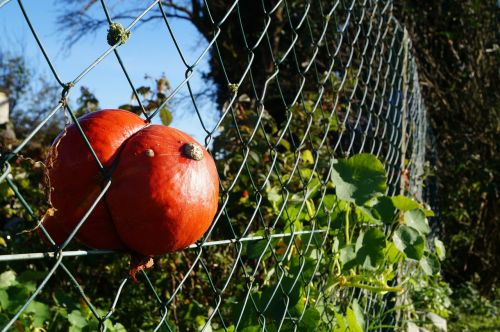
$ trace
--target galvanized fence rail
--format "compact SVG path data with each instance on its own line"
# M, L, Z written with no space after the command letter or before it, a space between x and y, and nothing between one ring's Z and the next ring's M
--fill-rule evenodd
M28 197L19 191L11 166L26 147L56 114L64 112L76 123L76 118L67 98L90 71L97 71L104 58L115 56L146 120L150 121L182 90L188 91L192 107L205 131L205 143L216 160L221 181L219 209L210 229L202 240L179 253L166 256L160 265L179 258L188 262L168 271L171 281L154 279L159 275L149 271L141 272L140 286L133 284L128 276L118 279L107 304L92 302L99 294L86 293L93 281L78 267L78 257L87 256L119 259L126 254L100 250L87 250L72 238L113 183L109 178L100 195L64 244L39 252L25 252L21 246L0 256L2 271L18 260L27 266L36 261L36 269L45 273L27 299L3 328L3 332L12 328L32 302L62 282L86 304L102 330L123 308L122 298L133 288L153 304L155 321L149 325L155 331L176 330L175 324L183 318L174 317L182 301L202 302L204 308L202 329L242 330L248 312L253 313L261 330L279 330L289 322L298 330L308 306L319 306L321 301L341 304L357 298L362 307L368 326L379 331L401 324L394 312L393 297L354 287L340 290L332 297L324 299L322 286L330 271L319 270L325 253L319 251L314 265L307 274L304 254L313 247L332 247L331 218L322 226L317 220L322 213L330 214L336 207L323 201L331 175L331 166L337 158L368 151L382 160L388 175L388 195L404 193L422 200L427 125L425 110L420 92L416 65L408 35L392 15L392 1L298 1L292 0L270 1L194 1L190 3L152 0L121 33L134 39L134 30L147 15L157 15L156 25L165 30L165 40L173 42L185 68L185 79L172 89L164 101L153 110L147 110L127 70L134 63L127 63L120 55L120 47L126 47L126 39L115 39L113 44L69 82L63 81L51 59L53 50L47 49L21 0L3 0L0 6L18 6L32 35L61 90L61 100L55 100L53 109L15 148L1 156L1 181L5 181L34 221L43 217L35 213ZM172 27L172 12L187 9L208 43L193 62L189 63ZM215 81L216 104L220 107L215 126L209 127L200 109L201 97L195 93L191 80L204 59L209 59L211 74L206 78ZM298 283L303 287L304 306L299 315L292 314L288 304ZM315 210L307 207L308 187L313 180L312 173L318 174L318 190L321 194ZM292 252L297 258L299 273L289 279L290 262L283 258ZM268 314L277 301L284 308L282 316L270 323ZM265 304L258 294L267 280L274 287ZM110 28L115 21L103 0L100 4ZM292 215L305 214L308 221L307 227L299 227ZM334 327L336 317L325 310L320 317ZM269 193L273 190L278 205L271 209ZM109 305L109 310L99 311L97 305ZM259 16L249 17L249 5ZM236 304L240 306L235 316L233 308ZM24 232L10 237L25 237ZM256 254L249 254L249 244Z

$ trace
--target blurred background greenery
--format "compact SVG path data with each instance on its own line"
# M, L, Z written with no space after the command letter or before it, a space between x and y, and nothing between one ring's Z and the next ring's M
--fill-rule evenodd
M493 1L470 0L462 1L439 0L400 1L395 14L409 30L418 64L419 74L433 134L437 163L434 175L438 183L436 203L441 236L447 247L447 259L444 264L444 278L452 286L453 314L451 321L453 331L500 331L499 299L500 255L499 181L500 163L499 152L500 134L500 3Z

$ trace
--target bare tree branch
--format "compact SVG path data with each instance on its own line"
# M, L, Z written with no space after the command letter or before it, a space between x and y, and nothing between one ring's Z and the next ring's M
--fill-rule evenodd
M107 19L98 19L90 13L93 7L97 4L97 0L88 0L83 2L75 0L66 0L61 2L64 6L56 22L60 29L67 33L64 43L64 47L68 49L86 36L95 34L99 29L108 25ZM186 20L194 23L198 30L200 30L196 23L199 22L200 12L194 14L190 8L195 4L200 6L197 0L191 1L191 5L187 4L185 6L179 5L179 1L175 3L171 0L162 2L162 4L167 10L165 13L167 18ZM115 20L132 20L145 8L139 7L129 8L119 11L111 17ZM157 20L162 18L158 8L151 10L149 15L141 19L138 25Z

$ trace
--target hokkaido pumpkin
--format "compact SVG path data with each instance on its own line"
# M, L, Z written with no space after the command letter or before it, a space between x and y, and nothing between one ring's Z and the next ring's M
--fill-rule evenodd
M50 235L54 235L56 244L61 244L70 234L97 198L102 189L104 178L91 152L82 137L77 127L73 124L60 133L51 147L46 161L48 178L49 198L52 208L45 216L43 223L48 230ZM116 158L120 148L129 137L147 125L141 118L130 112L122 110L105 110L87 114L79 119L78 122L103 166L108 168ZM104 200L101 200L77 233L76 238L91 248L105 249L123 249L124 245L118 236Z
M104 167L104 173L99 167L75 125L70 126L56 138L50 150L47 162L47 173L52 207L41 222L57 244L62 244L94 202L110 178L111 184L104 196L76 234L76 238L88 246L98 249L123 249L137 256L149 257L182 249L198 240L208 229L217 210L219 183L214 161L205 149L191 137L176 129L164 126L148 124L135 114L121 110L104 110L94 112L82 117L78 121L96 155Z

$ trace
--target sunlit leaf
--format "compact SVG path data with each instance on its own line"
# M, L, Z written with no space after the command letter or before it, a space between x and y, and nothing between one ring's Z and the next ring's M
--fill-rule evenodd
M428 226L427 220L423 211L419 209L415 209L407 211L404 214L404 218L406 225L415 229L421 234L428 234L430 231L429 224Z
M427 254L421 258L419 262L419 264L423 271L428 275L434 275L440 272L440 265L439 261L435 255L433 254Z
M346 318L349 328L350 331L355 332L363 332L365 323L361 307L359 305L357 299L354 299L351 307L347 309L346 314Z
M1 273L0 276L0 289L9 287L17 284L16 275L14 271L10 270Z
M353 202L358 205L362 205L373 197L384 194L386 187L386 177L383 164L375 156L368 154L358 154L344 160L340 160L333 166L332 179L336 189L337 196L343 200Z
M416 201L412 200L412 199L402 195L398 195L398 196L391 197L392 202L397 209L404 212L404 211L408 211L410 210L419 208L420 206Z
M73 310L68 316L68 320L70 323L72 325L79 328L82 328L88 325L88 322L79 310Z
M50 311L48 305L45 304L37 301L32 301L28 306L25 311L25 313L31 313L33 318L33 323L34 327L42 327L46 321L50 318Z
M301 151L301 159L307 164L314 164L314 158L312 152L309 150L305 150Z
M393 242L397 249L405 253L408 258L416 260L420 260L423 255L425 246L425 239L414 229L405 225L401 225L395 232L393 238Z
M347 245L345 246L339 250L340 254L340 261L342 264L344 270L348 270L356 266L356 254L355 250L354 245Z
M434 238L434 245L437 257L442 261L446 258L446 250L444 245L442 241L441 242L438 238Z
M162 124L167 126L171 124L173 118L172 114L168 109L164 108L162 108L159 112L159 114Z

